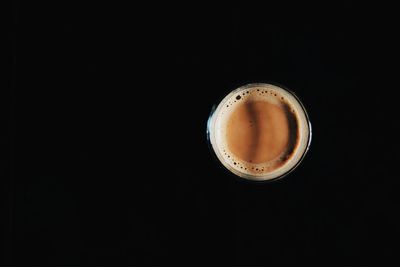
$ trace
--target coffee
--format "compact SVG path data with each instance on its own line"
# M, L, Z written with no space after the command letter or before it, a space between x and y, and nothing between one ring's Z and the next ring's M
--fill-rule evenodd
M280 177L289 172L299 163L308 148L311 137L311 128L304 108L296 97L285 89L269 84L249 84L233 91L224 98L210 118L208 128L210 142L215 153L224 166L241 177L253 180L267 180Z

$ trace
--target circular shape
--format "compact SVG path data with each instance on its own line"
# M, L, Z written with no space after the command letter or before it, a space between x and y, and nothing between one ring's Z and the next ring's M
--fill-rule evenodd
M272 84L256 83L243 86L229 93L212 112L208 120L207 131L209 143L216 156L226 169L238 176L249 180L260 181L274 180L283 177L297 167L307 152L311 141L311 125L306 110L298 98L292 92Z

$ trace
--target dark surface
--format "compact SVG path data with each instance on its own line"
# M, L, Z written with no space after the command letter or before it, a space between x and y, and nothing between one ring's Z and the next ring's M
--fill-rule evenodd
M310 263L324 264L333 262L338 264L393 260L398 252L397 237L399 232L398 193L400 182L395 168L398 161L396 138L398 132L396 99L397 85L392 83L395 72L388 64L395 63L392 16L372 6L368 9L345 2L336 6L294 6L287 4L248 8L240 5L220 8L195 6L160 6L148 7L68 4L55 6L16 3L14 13L16 28L14 51L16 61L11 110L11 174L9 207L11 238L7 260L18 266L164 266L168 264L209 266L214 263L238 266L262 266ZM225 173L211 157L205 134L206 122L211 108L228 92L248 82L279 82L297 93L308 110L313 127L313 138L310 151L299 168L285 179L270 184L254 184L241 182Z

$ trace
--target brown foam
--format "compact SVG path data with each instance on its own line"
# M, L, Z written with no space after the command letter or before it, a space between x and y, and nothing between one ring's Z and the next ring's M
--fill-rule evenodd
M253 164L265 163L275 161L269 170L274 169L280 166L290 157L298 141L298 125L296 117L291 111L290 107L282 101L282 105L277 105L266 101L254 100L256 101L248 100L239 105L232 113L228 121L226 131L226 136L227 144L231 152L240 160L248 163L248 167Z
M224 98L210 118L208 122L209 138L216 155L223 165L232 172L240 177L252 180L269 180L283 175L295 167L307 150L311 136L311 126L308 121L304 108L295 96L282 88L268 84L249 84L233 91Z

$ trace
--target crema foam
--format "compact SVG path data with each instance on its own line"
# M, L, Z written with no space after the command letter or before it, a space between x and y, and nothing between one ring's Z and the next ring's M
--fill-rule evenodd
M224 98L209 118L208 127L208 136L212 147L217 157L224 166L233 173L243 178L260 181L269 180L284 176L297 166L307 151L311 138L311 126L305 110L299 99L292 93L285 89L271 84L249 84L233 91Z

